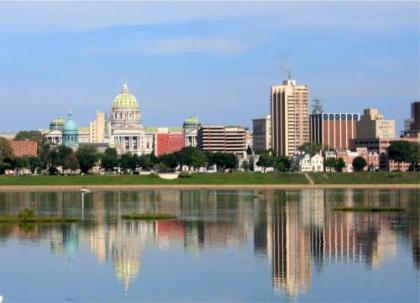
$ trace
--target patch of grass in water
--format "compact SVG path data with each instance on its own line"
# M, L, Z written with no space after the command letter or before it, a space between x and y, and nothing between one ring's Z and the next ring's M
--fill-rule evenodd
M334 211L338 211L355 212L398 212L405 211L405 208L399 207L385 207L367 206L361 206L357 207L337 207L333 208Z
M123 218L121 219L130 220L166 220L175 219L178 217L169 214L159 213L153 213L147 212L145 213L135 213L125 214L121 216Z
M77 222L78 219L70 217L47 216L38 216L33 209L29 209L25 208L25 209L21 211L18 215L0 215L0 223L68 223Z

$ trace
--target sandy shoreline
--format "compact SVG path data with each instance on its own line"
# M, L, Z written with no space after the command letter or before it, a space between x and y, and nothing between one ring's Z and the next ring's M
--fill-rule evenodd
M35 185L25 186L21 185L7 186L0 186L0 192L30 192L53 191L79 191L83 187L88 188L93 191L125 191L148 190L246 190L262 190L285 189L369 189L420 189L420 184L316 184L312 185L304 184L268 184L262 185L258 184L252 185L201 185L196 184L192 185L88 185L84 186L80 185Z

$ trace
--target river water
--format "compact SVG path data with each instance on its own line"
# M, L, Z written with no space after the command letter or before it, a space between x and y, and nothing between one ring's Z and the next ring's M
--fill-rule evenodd
M83 196L78 192L0 192L0 213L16 213L25 208L34 208L39 215L62 215L80 218L81 222L68 224L0 224L0 293L5 303L14 302L419 302L420 270L420 242L419 238L420 212L420 190L258 190L224 191L206 190L196 191L186 190L93 192ZM399 213L346 213L334 211L335 206L371 205L404 207L406 211ZM147 211L177 215L176 220L150 222L121 220L121 214Z

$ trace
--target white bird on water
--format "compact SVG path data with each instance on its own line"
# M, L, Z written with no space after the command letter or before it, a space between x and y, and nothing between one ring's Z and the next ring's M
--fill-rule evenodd
M3 298L0 294L0 303L3 303Z

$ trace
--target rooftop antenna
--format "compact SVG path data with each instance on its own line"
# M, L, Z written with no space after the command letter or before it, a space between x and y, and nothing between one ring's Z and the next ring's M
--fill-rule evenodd
M322 107L321 100L319 99L315 99L313 100L314 104L312 106L313 110L312 111L313 114L319 114L323 113L323 109Z
M289 70L287 70L287 76L288 80L291 80L292 79L291 75L291 71Z

